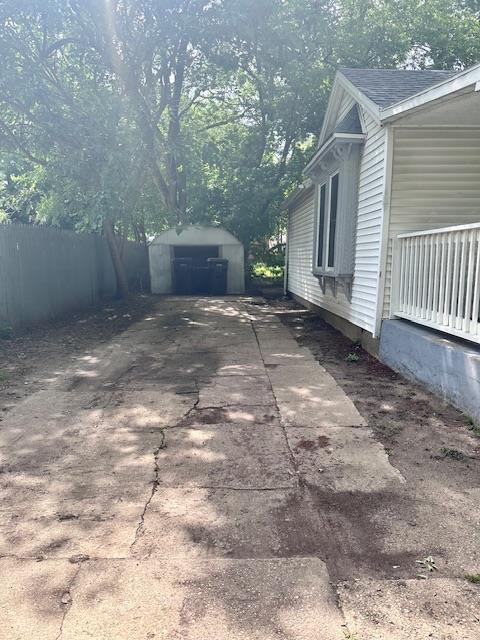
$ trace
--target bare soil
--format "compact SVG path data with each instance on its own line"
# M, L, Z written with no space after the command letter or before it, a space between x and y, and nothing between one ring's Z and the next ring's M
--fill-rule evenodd
M444 576L465 579L466 573L480 573L480 440L468 417L418 385L404 379L323 321L320 317L291 301L271 301L300 344L308 348L350 397L388 454L390 462L404 477L405 483L400 490L365 494L324 494L311 488L310 494L317 511L323 514L326 524L326 548L334 531L335 544L331 544L327 559L330 575L339 581L355 578L414 579L426 572L420 561L430 555L434 557L436 569L425 574L427 578ZM315 447L317 443L303 443L304 448ZM359 360L349 361L353 352Z
M106 343L150 312L153 308L156 299L145 295L135 295L129 301L107 300L97 308L68 315L59 320L39 325L21 334L6 338L0 339L0 416L20 400L42 388L45 383L43 377L47 361L51 370L58 364L58 368L63 368L68 360L81 353L86 354L101 343Z

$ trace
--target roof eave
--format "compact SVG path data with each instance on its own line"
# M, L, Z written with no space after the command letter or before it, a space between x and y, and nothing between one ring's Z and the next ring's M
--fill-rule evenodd
M308 177L311 171L316 165L321 158L335 143L339 142L362 143L365 139L365 134L335 133L334 132L316 152L304 169L303 174Z
M433 86L381 110L379 115L381 123L386 123L402 117L413 110L421 107L433 101L438 100L457 92L472 86L474 91L480 91L480 63L470 68L460 72L456 75L440 82Z

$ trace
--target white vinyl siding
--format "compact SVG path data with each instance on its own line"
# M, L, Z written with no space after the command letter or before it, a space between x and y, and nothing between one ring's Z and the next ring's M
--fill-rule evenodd
M366 129L366 139L361 155L354 263L354 273L351 300L350 302L339 285L335 296L328 283L324 294L318 280L312 273L313 252L315 245L314 230L315 226L314 193L313 189L299 202L295 205L289 216L288 290L304 299L344 318L356 325L373 333L375 324L383 207L385 148L385 132L368 114L363 113ZM349 108L354 104L352 99Z
M390 296L393 238L402 233L480 222L480 128L407 128L399 127L394 129L391 204L384 307L383 313L384 317L390 316Z

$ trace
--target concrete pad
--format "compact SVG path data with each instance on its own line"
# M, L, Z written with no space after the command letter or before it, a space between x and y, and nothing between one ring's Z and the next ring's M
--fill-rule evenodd
M102 640L123 639L133 640L182 638L189 640L306 640L341 640L343 619L337 608L325 565L317 559L281 559L261 561L237 560L221 560L160 562L151 560L143 562L133 561L83 563L72 592L73 604L64 622L62 640Z
M282 430L278 427L266 426L259 429L255 426L237 425L230 424L192 428L180 428L169 430L166 435L166 447L158 452L159 482L161 486L230 488L249 489L280 488L295 486L296 480L291 466L287 444Z
M345 428L325 429L312 429L289 428L286 434L299 472L307 483L323 490L332 490L338 492L377 492L403 484L405 481L400 472L391 465L382 445L375 440L370 430Z
M359 638L371 640L408 640L434 638L440 640L477 640L480 636L480 587L468 583L465 579L453 580L438 578L423 580L414 580L386 581L370 580L341 583L338 588L341 605L345 615L349 631Z
M295 365L299 364L312 363L316 362L314 357L308 349L291 347L285 348L278 344L276 345L267 345L261 349L262 358L265 365Z
M272 393L268 377L266 376L243 376L217 377L211 381L200 386L198 408L231 406L236 405L275 405L275 399Z
M79 567L66 561L51 561L19 560L11 558L0 558L0 621L1 629L0 633L2 640L54 640L59 637L62 621L69 605L61 603L68 592L73 579Z
M209 557L257 558L318 556L323 550L319 548L319 520L299 490L255 491L235 491L227 490L159 488L149 504L141 534L133 548L134 555L140 558Z
M177 425L186 427L222 425L249 425L261 429L266 425L281 427L278 411L274 405L238 405L240 406L222 407L217 407L202 409L195 409Z
M110 506L103 509L97 504L87 501L73 501L56 504L51 500L39 500L43 508L20 509L16 511L2 512L0 522L0 555L14 555L24 558L68 558L81 555L92 557L107 557L116 558L128 556L144 509L144 503L133 504L112 502Z
M365 422L356 409L351 401L345 398L343 392L334 394L332 393L329 398L325 398L314 403L310 401L298 402L278 402L279 409L282 422L287 427L297 427L307 428L361 426L365 424Z
M198 398L197 393L178 394L175 390L156 386L144 385L140 390L123 390L117 404L104 410L102 414L102 421L116 429L122 425L138 432L152 428L161 428L173 426L182 420L185 415L194 407Z

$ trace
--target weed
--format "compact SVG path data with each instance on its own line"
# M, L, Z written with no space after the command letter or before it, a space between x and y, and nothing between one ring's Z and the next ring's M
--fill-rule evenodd
M466 457L465 454L458 450L452 448L442 447L440 451L442 459L443 458L449 458L456 461L461 461L461 462L465 461Z
M467 419L468 428L472 433L474 435L477 437L480 437L480 426L472 417L468 416Z
M420 560L416 560L416 563L420 566L423 571L431 573L438 570L434 558L430 555ZM427 575L424 573L418 573L416 577L426 579Z
M358 354L350 352L345 358L345 361L350 363L357 362L360 360L360 356Z
M359 640L359 638L357 634L349 631L348 629L343 629L344 639L347 640Z
M473 584L480 584L480 573L476 573L478 574L467 574L464 576L467 581Z
M387 456L391 456L393 453L393 449L388 447L386 447L385 450L385 452Z
M0 383L5 382L9 379L9 375L7 372L0 370Z

